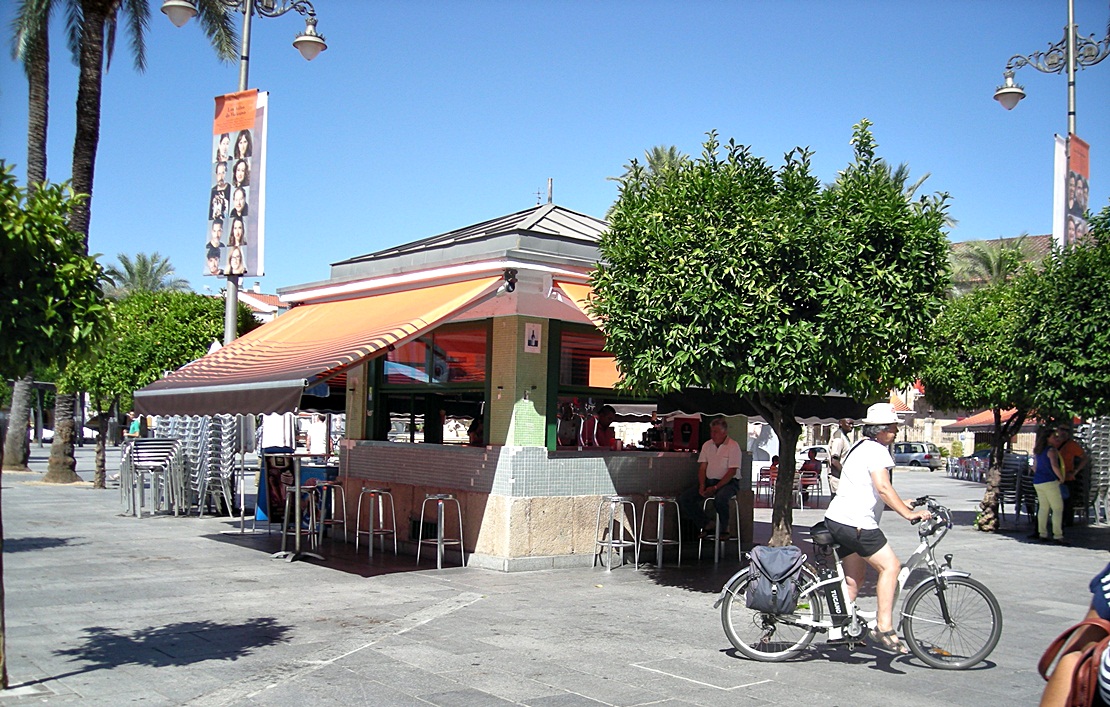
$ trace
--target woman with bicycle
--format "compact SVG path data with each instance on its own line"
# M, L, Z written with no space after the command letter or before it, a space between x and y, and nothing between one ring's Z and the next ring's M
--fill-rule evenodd
M909 649L899 639L892 625L892 613L899 572L901 564L877 523L885 505L907 520L927 520L932 516L927 510L913 510L894 490L891 483L891 474L894 464L889 448L897 435L900 421L891 403L878 403L868 407L867 415L861 422L863 439L856 443L841 460L842 471L837 495L830 502L825 517L826 526L839 546L849 593L848 601L854 601L863 582L868 564L878 572L876 626L871 632L871 638L882 647L900 654L908 653Z

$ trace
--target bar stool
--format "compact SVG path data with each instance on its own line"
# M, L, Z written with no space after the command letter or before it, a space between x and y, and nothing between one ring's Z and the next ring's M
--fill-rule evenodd
M346 508L345 488L341 481L321 481L316 484L321 496L320 518L319 525L319 542L322 543L325 528L341 525L343 529L344 543L348 542L348 537L346 520L347 512ZM336 515L337 507L337 495L340 500L339 507L342 511L342 518L337 519ZM330 514L325 514L324 507L330 494Z
M633 548L635 562L638 567L639 544L634 537L625 538L624 516L626 507L631 513L633 527L629 532L630 537L637 526L635 505L631 497L619 495L602 496L598 507L595 546L596 550L594 566L601 557L603 549L607 554L606 570L611 572L614 548L618 551L620 560L623 565L623 553L625 548ZM602 511L606 512L606 531L602 531Z
M367 535L369 543L369 557L373 558L373 540L375 536L381 538L381 551L384 552L386 535L392 536L395 557L397 553L396 520L393 497L389 488L372 488L362 487L359 496L356 513L356 536L355 549L357 554L360 536ZM369 508L368 525L366 531L361 528L363 498L369 495ZM386 498L388 501L391 523L389 528L384 526L384 507ZM377 508L377 520L375 523L375 508Z
M721 556L721 542L736 542L737 546L738 560L743 560L742 555L740 537L740 515L738 495L730 498L730 503L735 510L735 517L736 535L726 541L719 540L722 531L727 531L727 527L723 529L720 526L720 519L717 515L713 497L706 498L703 503L703 507L707 512L711 512L715 520L715 531L709 536L714 542L714 564L718 563ZM699 537L698 550L698 558L701 559L703 539Z
M663 554L664 546L673 545L677 547L677 566L681 566L681 511L675 496L667 496L649 495L644 503L637 540L638 544L654 544L656 548L657 567L661 568L663 564ZM664 509L667 504L674 504L676 516L677 539L669 539L664 537ZM656 504L657 515L656 538L648 538L644 536L644 523L648 513L648 506L652 503Z
M463 560L461 565L465 566L465 551L463 545L463 532L461 512L461 506L454 494L427 494L421 507L416 561L419 565L420 557L420 551L423 544L434 544L437 548L437 569L442 569L444 545L458 545ZM444 538L444 507L446 503L453 503L456 509L459 526L459 533L458 538ZM437 534L435 539L423 539L423 523L426 505L430 502L435 503L437 512Z
M282 543L281 552L286 552L286 543L289 535L301 535L302 529L303 517L299 518L296 507L296 498L297 486L287 485L285 489L285 503L282 527ZM317 547L317 535L315 531L317 522L317 505L314 497L319 487L315 484L301 486L300 491L302 502L308 498L309 521L309 535L311 547ZM290 522L298 519L302 522L295 523L295 529L290 530Z

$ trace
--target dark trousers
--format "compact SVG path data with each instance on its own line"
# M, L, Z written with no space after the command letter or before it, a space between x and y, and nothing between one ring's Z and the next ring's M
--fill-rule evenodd
M681 511L684 517L688 518L700 529L706 527L710 521L703 508L705 498L700 495L698 486L693 486L682 493L678 500ZM727 529L729 521L728 515L730 499L737 495L739 488L738 480L733 479L718 490L713 497L718 519L722 529ZM716 480L707 480L707 485L714 485Z

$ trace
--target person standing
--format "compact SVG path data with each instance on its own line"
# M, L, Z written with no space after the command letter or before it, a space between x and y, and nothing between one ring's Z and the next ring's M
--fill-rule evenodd
M607 449L612 448L615 435L612 425L616 416L615 409L609 405L603 405L598 408L595 416L594 441L595 445Z
M888 448L897 435L901 422L891 403L877 403L868 408L867 415L862 421L862 438L841 458L842 468L838 495L830 501L825 517L826 526L839 545L846 577L849 601L855 601L869 565L878 572L876 625L871 631L870 638L886 649L902 654L909 653L908 648L899 639L892 623L892 614L898 575L901 564L878 524L881 511L885 504L908 521L931 518L929 511L912 509L893 489L890 473L895 464Z
M1081 485L1077 481L1078 474L1082 471L1087 464L1089 458L1086 452L1078 442L1074 440L1071 427L1067 425L1059 425L1056 429L1056 447L1059 459L1064 475L1064 483L1062 489L1066 488L1067 492L1063 499L1063 524L1066 528L1074 523L1074 507Z
M715 418L710 425L710 439L702 447L698 461L698 485L685 490L678 499L682 513L696 524L700 531L700 537L704 539L715 531L714 521L707 516L704 510L704 499L713 498L718 522L721 529L719 540L723 542L730 538L727 532L729 501L739 492L739 483L736 476L741 460L741 450L738 444L728 436L728 425L724 418Z
M324 414L314 414L307 431L307 450L309 454L321 457L325 457L329 455L328 442L328 427Z
M842 461L851 447L852 421L846 418L838 420L838 427L832 436L829 447L830 462L829 467L830 500L836 496L843 465Z
M1034 449L1035 461L1035 469L1032 481L1038 500L1037 532L1029 536L1030 539L1049 540L1048 525L1051 516L1053 542L1062 545L1068 545L1063 535L1063 514L1064 504L1060 488L1064 481L1064 472L1059 462L1059 457L1056 447L1058 440L1058 432L1052 428L1046 428L1039 431Z

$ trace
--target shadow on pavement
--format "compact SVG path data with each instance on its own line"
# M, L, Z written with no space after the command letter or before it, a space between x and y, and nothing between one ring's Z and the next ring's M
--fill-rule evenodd
M286 641L292 628L279 623L272 617L260 617L242 623L230 624L207 621L184 622L126 632L104 627L85 628L84 646L54 651L55 655L70 657L70 661L86 663L84 667L66 674L27 683L46 682L103 669L109 669L125 665L158 667L188 665L208 660L235 660L267 646Z
M14 553L56 548L71 545L74 539L70 538L44 537L24 537L22 538L5 538L3 542L3 549L5 553Z

